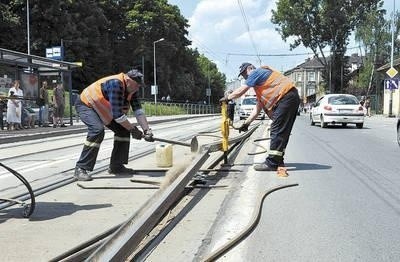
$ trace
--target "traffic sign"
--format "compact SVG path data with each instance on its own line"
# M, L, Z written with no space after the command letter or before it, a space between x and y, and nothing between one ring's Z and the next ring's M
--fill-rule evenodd
M400 78L393 78L389 79L385 79L384 81L384 85L385 89L394 90L394 89L398 89L400 85Z
M386 74L391 78L392 78L397 75L398 72L395 68L391 67L387 72L386 70Z
M151 85L151 95L155 95L158 94L158 86L154 85Z
M64 54L64 50L62 46L54 46L56 47L46 48L46 58L49 58L57 60L63 60Z

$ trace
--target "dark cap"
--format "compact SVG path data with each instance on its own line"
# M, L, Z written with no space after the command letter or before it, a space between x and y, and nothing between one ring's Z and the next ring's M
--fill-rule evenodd
M248 67L252 65L253 64L246 62L244 62L244 64L243 62L239 68L239 72L240 71L238 75L238 77L242 75L244 71L245 72L247 68Z
M129 71L125 74L133 80L137 82L141 82L142 78L143 78L143 74L138 70L137 69L133 69Z

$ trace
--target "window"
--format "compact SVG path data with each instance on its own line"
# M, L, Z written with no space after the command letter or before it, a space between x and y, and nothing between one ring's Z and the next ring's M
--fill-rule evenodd
M334 105L356 105L358 104L358 100L353 96L333 96L328 99L328 103Z
M313 82L317 81L315 79L315 72L308 72L308 81L315 81Z
M296 80L297 82L301 82L302 80L302 73L296 73Z

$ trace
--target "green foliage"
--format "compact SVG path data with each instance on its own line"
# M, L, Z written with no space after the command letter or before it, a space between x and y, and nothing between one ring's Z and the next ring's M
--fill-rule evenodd
M364 49L365 57L363 65L359 72L358 80L355 86L361 89L364 89L365 93L368 95L371 89L375 74L375 65L381 64L378 60L386 60L389 54L389 47L388 43L390 43L389 24L384 17L386 10L379 9L367 14L365 21L356 28L355 39L360 42Z
M153 115L151 116L158 115L180 115L185 114L187 113L184 107L175 105L173 104L169 104L159 103L156 105L153 103L146 103L146 102L142 104L142 106L147 115Z
M272 22L278 26L277 30L285 41L292 37L294 38L291 47L293 49L301 45L311 49L316 56L325 67L324 79L331 82L331 92L336 92L341 89L342 81L342 69L345 62L345 55L349 37L355 27L363 23L370 12L377 10L378 5L382 0L356 0L352 1L344 0L305 0L301 1L293 0L279 0L277 3L277 9L272 11ZM326 47L330 47L331 57L330 61L325 57L322 51ZM345 74L344 79L349 79ZM347 85L347 80L344 84Z
M103 76L127 71L133 67L140 67L144 72L144 98L151 98L150 87L154 83L153 42L161 38L166 39L156 44L156 58L157 82L160 97L169 95L175 100L188 101L202 101L206 99L205 90L208 77L198 64L198 52L189 48L190 42L187 38L188 23L176 6L168 4L168 0L102 0L98 1L86 0L76 0L62 1L43 0L39 1L30 1L30 28L31 54L35 55L44 56L46 48L63 44L65 48L65 61L83 62L83 67L73 71L73 88L82 89ZM2 20L0 27L2 34L0 41L0 47L23 52L27 52L26 25L26 0L11 0L6 4L0 3L0 13ZM215 64L210 78L212 85L214 103L218 102L218 98L223 92L225 81L225 76L217 71Z

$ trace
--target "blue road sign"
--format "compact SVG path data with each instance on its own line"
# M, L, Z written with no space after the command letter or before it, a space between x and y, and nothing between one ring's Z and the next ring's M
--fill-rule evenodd
M63 60L64 55L64 51L62 46L54 46L56 47L46 48L46 58L51 58L57 60Z
M385 89L394 90L394 89L398 89L400 85L400 78L393 78L389 79L385 79L384 81L384 85Z

